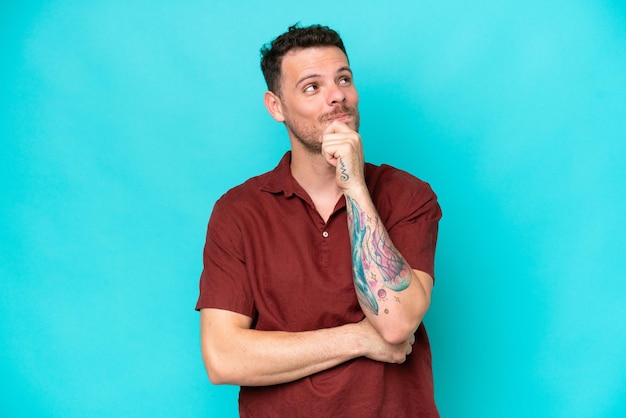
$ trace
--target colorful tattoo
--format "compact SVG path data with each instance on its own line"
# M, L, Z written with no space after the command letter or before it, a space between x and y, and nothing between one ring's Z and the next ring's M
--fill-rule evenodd
M354 280L358 299L363 306L377 315L379 309L376 294L380 300L385 300L388 294L385 288L398 292L407 288L411 280L411 269L392 244L386 231L378 218L373 219L363 212L357 203L346 195L348 210L348 224L351 235L353 270ZM395 300L399 301L396 295ZM378 278L382 276L382 281Z

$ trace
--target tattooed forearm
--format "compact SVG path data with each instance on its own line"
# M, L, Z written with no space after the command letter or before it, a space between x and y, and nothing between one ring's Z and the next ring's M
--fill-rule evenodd
M398 292L407 288L411 280L411 269L392 244L388 235L377 215L370 216L362 210L356 201L346 195L346 200L348 208L348 225L351 236L352 252L353 274L357 296L362 306L377 315L379 307L376 297L384 299L387 293L385 288Z
M378 304L373 294L373 290L368 283L366 279L366 270L368 270L369 264L366 259L364 267L362 254L367 230L363 224L362 214L358 211L358 207L354 201L350 198L346 197L348 208L348 223L351 234L352 254L353 276L358 299L362 306L378 315Z

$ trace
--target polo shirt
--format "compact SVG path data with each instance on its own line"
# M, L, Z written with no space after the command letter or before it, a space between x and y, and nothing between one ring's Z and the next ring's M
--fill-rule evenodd
M359 322L364 316L357 299L353 283L351 250L345 198L341 196L326 223L316 210L311 198L292 176L290 167L291 155L288 151L274 170L251 179L227 192L215 204L209 221L203 257L204 265L200 280L200 293L196 309L215 308L236 312L253 318L253 328L260 330L298 332L332 327ZM403 364L387 364L364 358L358 358L322 372L289 383L262 387L241 387L239 400L241 417L328 417L339 416L362 417L438 417L434 399L430 347L425 329L422 323L417 331L412 353ZM412 268L424 271L434 277L434 256L441 210L435 194L428 184L406 172L387 165L378 166L366 163L365 179L374 204L394 244Z

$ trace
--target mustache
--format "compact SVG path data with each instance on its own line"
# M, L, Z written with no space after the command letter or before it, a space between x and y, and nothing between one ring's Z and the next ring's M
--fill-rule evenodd
M325 122L334 117L340 115L349 115L355 117L358 115L358 111L356 107L347 106L345 105L341 105L331 112L322 115L318 118L320 123Z

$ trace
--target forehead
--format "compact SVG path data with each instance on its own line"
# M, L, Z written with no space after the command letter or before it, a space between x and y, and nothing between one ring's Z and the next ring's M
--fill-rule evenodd
M333 74L343 69L349 68L348 59L340 48L333 46L327 46L325 47L319 47L291 50L284 56L281 65L281 74L283 79L288 80L301 78L303 76L316 74L322 76L329 73Z

